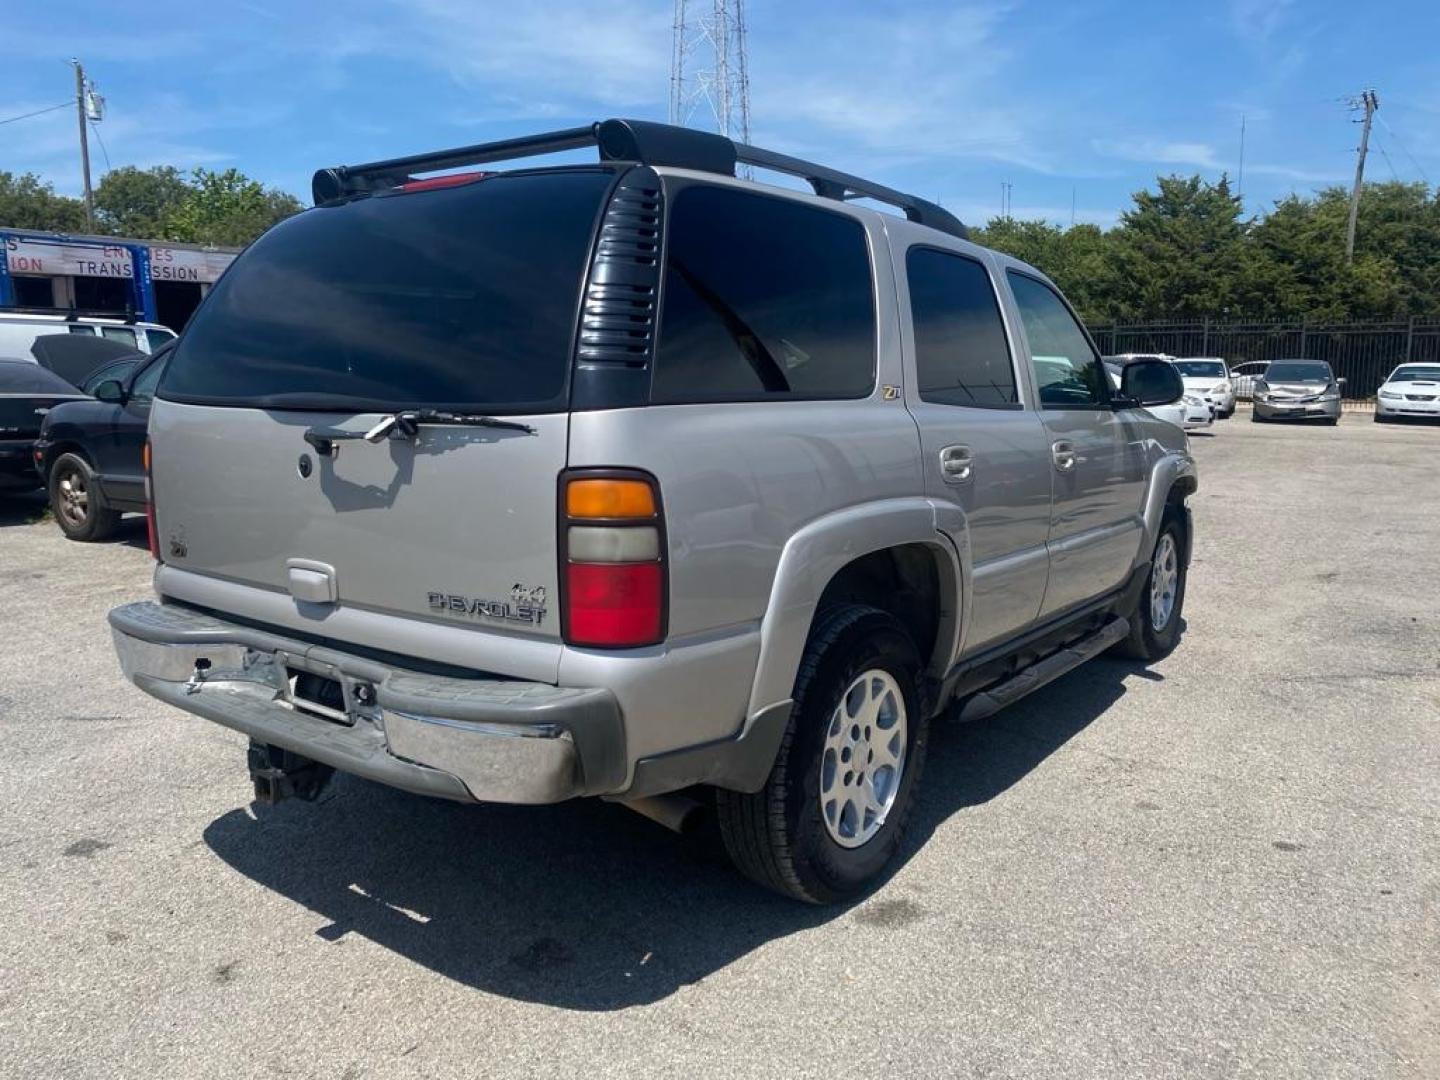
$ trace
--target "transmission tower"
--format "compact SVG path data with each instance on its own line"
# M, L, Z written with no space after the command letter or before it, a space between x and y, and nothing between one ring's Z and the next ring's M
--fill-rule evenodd
M712 121L717 132L744 144L750 142L749 80L744 0L675 0L669 119L672 124L691 125L698 110L710 114L700 122L708 126Z

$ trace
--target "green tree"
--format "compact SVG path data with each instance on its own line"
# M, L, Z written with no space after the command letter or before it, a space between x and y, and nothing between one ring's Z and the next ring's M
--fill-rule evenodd
M292 196L277 189L267 187L232 168L221 173L197 167L191 174L190 193L169 220L173 239L190 242L237 246L249 243L272 225L302 209L300 202Z
M104 230L114 235L147 239L178 239L171 234L173 217L192 195L193 189L182 174L173 166L157 166L144 171L130 165L106 172L95 191L97 215Z
M31 173L17 175L0 170L0 227L6 227L66 232L83 232L86 226L84 206L80 200L58 195L54 191L53 186Z
M1108 317L1128 320L1201 317L1232 308L1235 297L1235 270L1246 233L1238 199L1231 195L1226 177L1212 184L1197 176L1187 177L1159 177L1156 192L1146 190L1134 193L1134 208L1123 213L1108 253L1101 288Z

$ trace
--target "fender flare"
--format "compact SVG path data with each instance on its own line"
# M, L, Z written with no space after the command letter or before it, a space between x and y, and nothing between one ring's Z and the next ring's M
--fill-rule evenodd
M930 670L947 666L957 649L967 615L964 598L969 595L970 573L968 535L962 510L952 505L944 508L945 529L940 527L941 509L931 498L903 497L847 507L822 516L795 532L781 550L760 632L759 657L746 716L745 731L761 713L788 704L816 610L824 590L840 569L855 559L882 549L917 543L934 550L941 573L941 626Z
M1198 472L1194 458L1187 452L1169 451L1152 466L1143 511L1143 539L1134 564L1137 568L1148 561L1160 529L1170 494L1178 484L1185 486L1187 495L1198 491Z

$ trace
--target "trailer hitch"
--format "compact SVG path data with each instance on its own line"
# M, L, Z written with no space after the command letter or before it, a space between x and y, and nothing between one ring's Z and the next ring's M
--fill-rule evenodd
M333 768L280 747L262 743L251 739L247 753L247 762L255 793L254 801L273 806L291 795L306 801L316 801L335 772Z

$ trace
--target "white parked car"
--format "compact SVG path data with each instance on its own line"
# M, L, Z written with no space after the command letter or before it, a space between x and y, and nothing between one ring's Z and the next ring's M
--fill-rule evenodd
M1147 411L1178 426L1187 431L1208 427L1213 424L1214 411L1207 401L1189 391L1179 401L1163 406L1148 406ZM1123 354L1102 358L1113 388L1118 389L1121 383L1121 375L1126 364L1138 359L1171 359L1159 354Z
M1440 363L1406 363L1398 366L1378 390L1374 418L1377 423L1405 417L1440 419Z
M1221 358L1183 358L1172 361L1180 373L1187 393L1201 398L1211 405L1217 418L1224 419L1233 415L1236 407L1236 393L1226 361Z
M67 333L101 337L115 341L139 352L150 353L177 336L171 329L156 323L124 320L121 316L83 315L61 312L49 314L0 310L0 356L27 360L32 358L31 347L37 337Z
M1229 368L1231 383L1236 400L1253 400L1255 383L1262 380L1269 366L1269 361L1250 361L1234 365Z

